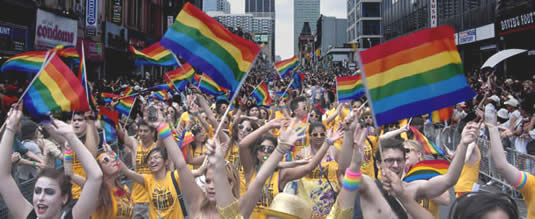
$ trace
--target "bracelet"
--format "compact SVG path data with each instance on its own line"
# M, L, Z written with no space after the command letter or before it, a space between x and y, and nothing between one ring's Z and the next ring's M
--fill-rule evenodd
M348 167L346 170L342 184L343 188L350 191L354 191L358 189L360 185L361 181L361 173L360 171L355 173L350 171Z
M171 131L169 127L168 123L165 123L163 124L159 127L157 128L160 139L163 139L169 137L171 135Z
M73 158L72 149L68 149L70 150L65 150L64 155L64 160L67 161L72 161Z
M36 165L36 162L34 161L32 161L32 165L35 169Z
M333 142L330 138L326 137L328 138L325 138L325 140L329 145L333 145L334 144L334 140Z
M283 151L280 147L276 147L276 151L277 151L284 155L286 152Z

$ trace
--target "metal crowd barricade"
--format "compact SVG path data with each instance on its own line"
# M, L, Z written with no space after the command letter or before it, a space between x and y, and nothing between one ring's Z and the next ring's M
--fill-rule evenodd
M35 179L31 179L18 184L19 189L25 198L31 203L32 201L33 189L35 181ZM0 218L10 218L9 215L9 211L5 202L3 198L0 198Z

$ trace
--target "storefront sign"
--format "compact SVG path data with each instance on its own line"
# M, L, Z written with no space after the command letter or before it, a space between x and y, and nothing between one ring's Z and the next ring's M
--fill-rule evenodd
M113 0L112 5L112 22L120 25L122 20L122 0Z
M104 59L104 51L103 46L101 42L96 42L92 40L79 38L78 40L77 49L79 51L81 51L81 43L83 42L84 45L85 59L91 61L103 61Z
M29 49L28 46L29 32L27 27L15 25L7 24L0 23L0 50L13 51L25 51Z
M89 36L94 36L96 35L98 20L98 0L87 0L86 3L86 19L85 17L86 25L86 35Z
M105 25L105 33L106 31L105 38L105 44L106 48L111 48L116 50L125 51L127 50L127 46L128 46L127 42L128 38L128 32L126 28L110 22L106 22Z
M430 0L430 26L432 27L436 27L438 22L437 5L437 0Z
M476 40L476 30L474 29L468 29L470 30L463 31L459 33L459 45L475 42Z
M528 29L535 28L535 11L531 11L531 12L524 13L513 17L501 20L498 23L500 34L501 35L505 35L511 33L520 31Z
M131 45L137 48L145 48L147 45L146 41L146 37L144 33L140 32L130 29L128 29L128 41L129 45Z
M55 15L55 14L38 9L36 19L35 44L34 46L36 50L44 50L52 48L58 45L71 46L75 46L77 38L77 21L59 16Z

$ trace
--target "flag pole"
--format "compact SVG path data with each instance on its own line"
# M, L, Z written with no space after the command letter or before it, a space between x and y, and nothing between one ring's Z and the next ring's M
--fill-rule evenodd
M126 127L128 125L128 121L131 115L131 111L132 112L134 107L137 100L137 96L136 96L133 102L132 107L129 112L128 117L127 115L127 120L125 122Z

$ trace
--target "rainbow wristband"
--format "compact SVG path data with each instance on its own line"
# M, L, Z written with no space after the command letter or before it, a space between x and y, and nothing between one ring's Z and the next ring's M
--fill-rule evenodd
M157 128L159 136L160 136L160 139L163 139L169 137L171 135L171 131L169 127L168 123L165 123L163 124L159 127Z
M65 150L64 153L64 160L69 160L70 162L73 158L72 149L68 149L70 150Z
M526 172L522 171L521 170L519 177L519 178L516 184L512 186L514 186L518 190L522 189L524 185L525 185L527 180L527 176Z
M357 190L359 188L361 180L361 172L354 173L349 170L349 168L346 169L346 170L342 184L342 185L346 190L353 191Z

